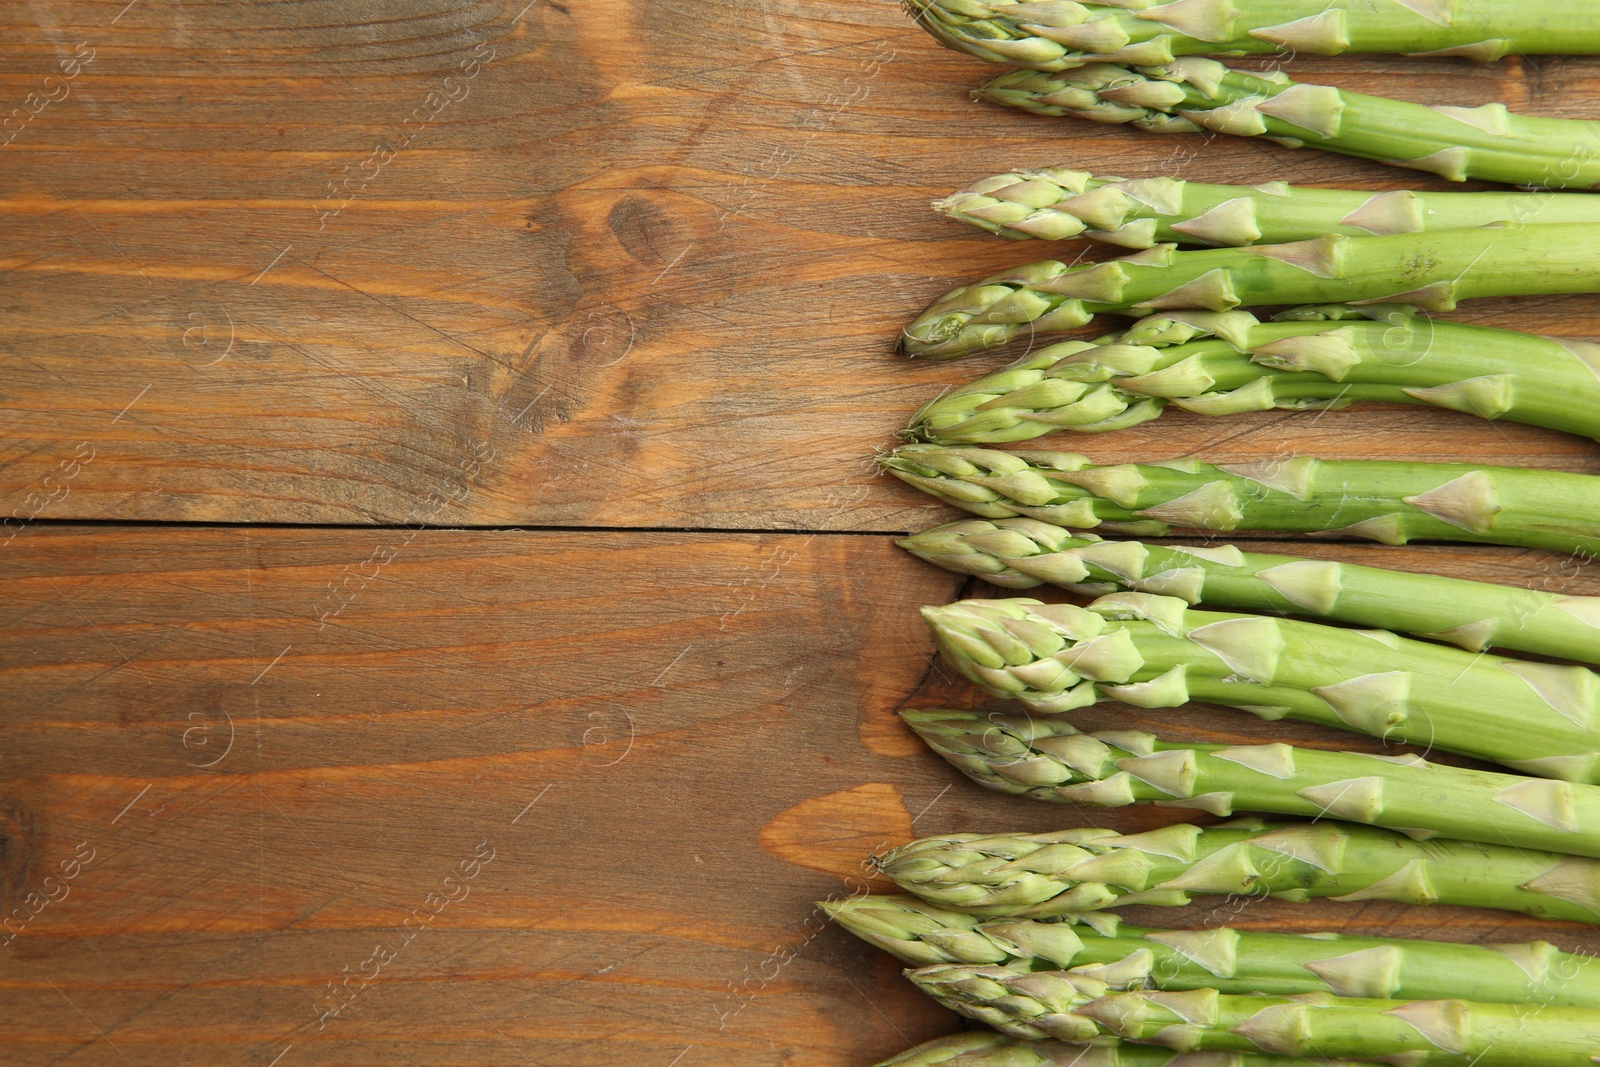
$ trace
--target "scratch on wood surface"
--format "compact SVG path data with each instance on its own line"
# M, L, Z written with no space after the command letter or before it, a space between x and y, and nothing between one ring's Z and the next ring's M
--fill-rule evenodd
M150 680L130 657L125 653L63 592L53 579L47 577L46 581L79 617L85 623L99 635L123 660L123 665L132 668L145 682L148 687L153 684Z
M655 688L662 680L683 657L694 647L693 642L683 648L661 671L649 684L648 688Z
M95 1030L100 1039L107 1043L129 1067L133 1067L132 1061L117 1047L100 1027L52 981L46 978L46 983L61 996L76 1013Z
M658 284L695 245L691 242L682 249L651 282L651 286Z
M111 421L113 425L120 421L123 416L150 390L154 383L148 383L140 391Z
M508 1044L528 1063L534 1063L518 1043L512 1040L474 1001L463 992L455 982L447 979L446 984L501 1038Z
M277 803L260 790L259 786L252 785L260 797L276 811L279 816L337 872L354 889L360 888L356 882L314 841L289 817Z
M293 246L292 241L272 259L273 260L254 277L248 285L253 286L273 268Z
M554 783L548 783L511 821L511 825L515 825L535 805L552 788Z
M294 645L288 645L270 661L251 682L252 686L256 685L266 674Z
M71 198L67 197L53 181L46 179L60 198L68 203L74 211L91 229L126 261L140 276L148 284L153 284L152 280L126 252L106 235L86 214L78 208Z
M935 806L949 791L953 786L954 783L947 783L924 808L911 818L911 822L913 826Z
M147 784L111 821L111 825L115 825L138 801L141 798L148 792L154 783Z

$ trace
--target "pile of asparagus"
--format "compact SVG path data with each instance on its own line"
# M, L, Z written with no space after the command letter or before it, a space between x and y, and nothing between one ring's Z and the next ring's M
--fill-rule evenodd
M1239 465L1176 459L1103 466L1071 451L997 449L1060 431L1107 433L1159 418L1170 406L1211 417L1268 409L1328 410L1363 401L1420 404L1600 438L1600 345L1446 321L1429 315L1472 297L1600 292L1600 197L1550 190L1600 185L1600 124L1387 100L1226 66L1203 54L1379 52L1497 59L1511 52L1600 52L1600 4L1556 10L1518 0L903 0L918 22L946 46L1015 67L978 92L994 104L1169 132L1206 130L1311 146L1442 175L1532 186L1542 191L1451 193L1215 186L1164 177L1127 180L1060 168L995 174L934 204L940 213L1014 240L1090 238L1134 251L1103 263L1045 260L981 279L941 297L903 331L904 352L940 360L1080 328L1103 312L1136 320L1118 333L1045 345L924 405L881 465L893 476L973 515L905 538L900 545L930 563L1013 590L1054 586L1091 600L975 599L923 610L937 649L951 668L1020 711L909 710L905 722L954 767L989 789L1061 805L1182 807L1228 820L1131 834L1089 826L1044 833L956 834L910 842L873 861L907 896L859 896L822 905L845 928L906 962L909 980L952 1010L993 1027L931 1042L885 1062L903 1067L1294 1067L1373 1060L1410 1067L1585 1067L1600 1062L1600 962L1546 943L1498 944L1127 926L1114 909L1129 905L1181 907L1206 894L1467 905L1581 923L1600 923L1600 598L1309 558L1148 541L1179 531L1219 534L1248 530L1405 543L1422 538L1560 552L1580 566L1600 558L1600 477L1516 468L1299 456ZM1068 713L1106 701L1159 710L1201 702L1498 763L1505 771L1468 769L1395 749L1381 754L1299 747L1266 735L1253 744L1184 744L1132 729L1080 732ZM1288 305L1272 318L1245 309Z

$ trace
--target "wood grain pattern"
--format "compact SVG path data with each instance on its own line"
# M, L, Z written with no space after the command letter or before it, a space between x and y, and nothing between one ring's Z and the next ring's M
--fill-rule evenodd
M0 637L6 743L0 755L8 913L86 842L94 859L5 946L0 1033L8 1063L99 1062L267 1062L292 1043L289 1063L664 1063L693 1045L701 1063L861 1063L945 1025L867 951L812 918L812 903L851 884L790 857L853 853L855 863L921 827L1002 814L1004 799L969 796L925 810L949 782L926 758L876 757L854 742L852 721L887 711L926 669L914 606L951 595L959 581L904 558L878 537L422 533L325 626L313 611L329 574L367 556L382 531L50 529L36 535L0 584L12 620ZM397 956L333 1015L328 985L360 971L380 943ZM462 868L491 849L475 879Z
M900 484L873 476L869 457L924 399L999 362L910 363L891 352L896 330L931 298L968 277L1064 249L998 241L934 217L925 202L994 169L1064 163L1105 173L1400 188L1427 177L1251 141L1167 138L982 108L964 94L992 70L939 49L885 0L641 2L358 0L162 5L143 0L0 0L0 604L0 1059L9 1064L445 1065L835 1067L866 1063L957 1025L901 981L895 963L824 924L813 902L878 887L863 857L915 834L1098 823L1142 829L1191 817L1181 810L1092 812L994 797L958 779L898 723L897 707L982 701L933 662L915 607L986 589L916 563L884 537L955 516ZM1107 462L1195 453L1209 459L1425 456L1600 472L1593 443L1438 411L1371 407L1322 416L1266 413L1212 421L1177 413L1122 435L1057 442ZM1600 114L1600 60L1544 57L1479 67L1447 60L1297 59L1296 72L1370 92L1573 116ZM1147 921L1598 945L1591 931L1464 909L1272 904L1130 914ZM1259 548L1600 594L1596 567L1527 550L1254 542ZM1109 704L1080 714L1085 729L1127 724L1179 737L1361 746L1352 736L1201 707L1153 713ZM1578 337L1600 337L1591 297L1471 304L1458 318Z

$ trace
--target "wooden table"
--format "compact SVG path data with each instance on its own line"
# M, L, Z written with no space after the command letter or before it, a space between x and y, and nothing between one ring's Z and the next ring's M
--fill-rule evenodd
M0 27L0 92L13 118L0 149L0 513L10 514L0 546L0 905L28 916L0 947L0 1060L12 1065L860 1065L960 1025L904 984L893 962L822 923L812 903L879 887L861 863L870 851L930 832L1089 823L1153 827L1185 812L1084 813L989 796L957 779L897 724L897 707L975 697L931 665L915 607L979 588L906 557L891 537L951 516L872 470L871 458L920 401L996 362L909 363L891 352L897 326L955 281L1048 253L968 232L929 213L928 199L1004 166L1066 163L1111 173L1398 188L1426 178L1268 144L1154 136L1004 113L966 99L987 68L939 49L885 0L682 2L438 0L174 5L145 0L10 0ZM1441 412L1374 408L1319 416L1168 417L1129 433L1071 443L1098 458L1420 455L1600 471L1592 444ZM1503 102L1541 114L1595 115L1600 61L1549 58L1478 67L1450 60L1297 60L1319 79L1441 103ZM1237 921L1259 927L1597 942L1586 932L1479 912L1372 905L1252 906ZM1600 576L1534 551L1323 545L1338 557L1600 593ZM1573 336L1600 336L1592 298L1548 298L1472 305L1459 317ZM1084 715L1084 725L1160 725L1174 736L1263 738L1270 728L1232 713L1111 708ZM1332 747L1359 742L1306 728L1287 732Z

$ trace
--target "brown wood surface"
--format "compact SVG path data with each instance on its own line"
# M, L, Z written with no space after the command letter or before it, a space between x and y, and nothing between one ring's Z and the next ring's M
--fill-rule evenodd
M992 69L938 48L887 0L535 3L526 10L435 0L197 5L121 4L49 1L5 7L0 92L20 103L84 40L95 58L5 146L0 176L0 350L5 401L0 501L24 501L84 441L97 455L49 517L222 521L361 522L429 518L455 523L895 530L907 524L904 493L870 477L861 460L922 400L986 363L914 364L891 353L898 327L937 294L976 274L1051 254L1047 246L1000 241L933 216L926 201L1004 166L1065 163L1111 173L1388 186L1447 183L1367 163L1237 139L1163 137L982 107L965 96ZM1315 421L1272 414L1240 418L1226 429L1180 419L1091 443L1101 459L1192 451L1239 457L1275 454L1286 438L1323 455L1416 452L1597 470L1593 449L1552 434L1483 427L1445 412L1359 412ZM1298 68L1339 83L1453 105L1501 101L1542 114L1596 114L1599 63L1544 57L1492 66L1366 58L1302 61ZM1589 296L1471 305L1464 316L1585 337L1596 334ZM436 507L424 503L483 442L496 455L467 501Z
M1141 828L1188 817L1178 810L1092 813L990 796L958 779L897 723L895 708L978 699L934 665L915 607L983 588L910 560L886 536L954 516L873 473L869 460L920 401L998 360L916 364L892 354L895 331L930 299L968 276L1059 251L976 235L927 212L927 200L1004 166L1065 163L1105 173L1392 188L1443 184L1353 161L1242 141L1160 137L985 109L964 96L991 69L939 49L887 0L356 2L183 3L0 1L0 103L29 115L0 140L0 520L0 906L32 917L0 929L0 1064L843 1066L864 1064L959 1024L913 992L890 960L821 923L813 902L884 887L861 866L867 853L923 833L1095 823ZM1210 421L1178 413L1125 434L1064 443L1097 459L1418 456L1600 471L1592 442L1435 411L1375 407L1319 416L1270 413ZM1577 116L1600 114L1600 60L1551 58L1479 67L1448 60L1296 60L1296 71L1370 92ZM1248 926L1600 945L1591 931L1464 909L1257 904L1229 920ZM1263 548L1600 594L1600 572L1542 552L1263 542ZM1080 715L1084 727L1130 724L1193 738L1286 738L1354 748L1359 738L1199 708L1154 713L1108 705ZM1481 302L1459 318L1595 339L1593 297ZM1223 917L1201 908L1135 917L1196 926Z

